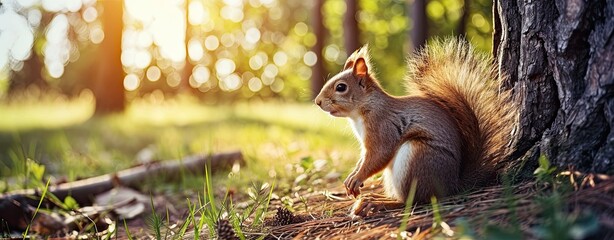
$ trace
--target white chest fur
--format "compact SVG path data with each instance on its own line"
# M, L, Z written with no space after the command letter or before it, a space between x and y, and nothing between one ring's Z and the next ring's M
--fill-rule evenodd
M386 188L385 190L388 196L404 201L403 196L407 193L403 193L404 190L402 185L406 181L407 171L409 171L409 164L411 160L412 154L412 147L410 142L406 142L400 146L391 162L388 166L384 171L384 185Z
M362 146L363 145L364 147L365 136L365 132L364 119L360 116L351 116L349 119L349 121L357 138L358 138Z

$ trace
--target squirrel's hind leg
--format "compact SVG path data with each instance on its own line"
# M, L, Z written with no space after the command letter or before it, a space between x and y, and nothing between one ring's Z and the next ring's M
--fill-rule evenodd
M351 216L359 216L363 217L373 213L382 211L402 208L404 207L404 203L397 200L389 198L384 195L373 193L363 194L358 200L356 200L351 209Z

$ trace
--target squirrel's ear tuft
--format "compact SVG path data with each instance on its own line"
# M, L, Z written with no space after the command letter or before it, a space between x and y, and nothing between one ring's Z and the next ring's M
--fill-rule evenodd
M362 77L368 76L368 67L366 61L363 57L360 57L356 59L353 67L353 74L357 76Z
M368 53L369 52L368 48L368 44L366 44L364 45L353 52L347 59L344 65L343 70L346 70L354 67L354 66L356 59L361 58L367 59L369 58Z
M369 48L368 43L367 43L357 50L357 56L359 57L363 57L363 58L368 56L369 50Z

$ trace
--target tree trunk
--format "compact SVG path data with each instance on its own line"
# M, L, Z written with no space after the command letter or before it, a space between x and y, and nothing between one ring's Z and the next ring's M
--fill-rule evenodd
M315 44L312 48L312 51L316 54L317 60L315 64L312 68L311 94L312 100L317 96L324 84L326 76L324 64L324 59L322 54L324 46L326 31L323 21L322 7L325 0L315 0L312 11L312 18L313 30L317 40Z
M515 136L515 151L512 157L518 159L515 164L523 167L521 173L529 175L537 164L536 159L543 154L555 165L564 168L572 165L576 170L609 173L614 173L614 42L612 38L614 31L614 1L606 0L584 1L574 1L554 0L540 1L496 0L493 8L495 27L493 41L494 56L499 65L499 73L508 75L505 87L513 89L515 101L519 104L520 114L520 124Z
M34 49L32 49L29 58L23 62L23 67L20 71L12 73L8 89L8 94L17 94L21 93L26 90L31 86L36 86L43 91L50 87L49 85L42 75L43 67L44 65L40 58L43 56L39 56Z
M410 15L412 26L410 31L411 45L412 53L424 46L428 37L428 31L427 33L428 25L428 19L426 13L426 0L410 0Z
M101 45L102 53L98 76L92 90L96 100L96 113L101 113L116 112L124 110L125 106L125 99L123 83L124 77L123 67L121 61L121 45L123 26L123 1L119 0L105 0L99 2L103 5L102 20L105 36Z
M346 0L346 12L344 16L343 28L344 32L344 40L345 48L347 56L349 56L356 50L360 47L360 40L359 42L360 34L356 17L358 10L357 0Z
M466 29L467 21L471 11L470 7L471 1L472 0L464 0L463 3L462 14L460 19L459 20L455 34L461 37L465 37L466 35Z

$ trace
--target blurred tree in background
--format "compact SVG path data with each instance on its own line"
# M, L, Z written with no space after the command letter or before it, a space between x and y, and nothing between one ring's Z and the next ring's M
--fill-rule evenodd
M315 0L314 6L312 8L313 13L311 17L313 31L316 37L316 41L312 48L312 50L315 55L315 59L324 59L323 55L324 45L326 41L327 35L326 29L323 22L323 16L322 11L324 0ZM324 84L326 79L324 78L326 70L323 61L316 61L312 67L311 82L311 98L315 99Z
M103 7L102 18L103 29L105 36L101 44L101 48L105 51L100 52L100 57L102 61L98 62L98 73L94 78L94 84L92 88L96 101L95 109L97 113L104 113L122 111L125 107L125 99L123 83L124 75L121 58L122 52L123 16L123 2L120 0L105 0L101 2Z
M6 0L0 8L0 96L6 99L25 90L38 92L50 89L71 96L89 88L96 96L98 109L107 110L122 110L125 96L127 100L145 96L161 99L180 93L189 93L208 102L222 102L250 99L280 98L295 101L307 101L329 75L340 70L348 54L363 44L370 43L373 62L385 88L396 94L403 94L402 81L405 70L405 61L412 49L431 37L450 35L463 35L483 51L489 51L491 44L491 2L487 0L324 0L312 1L290 0L286 1L272 0L83 0L54 1L50 0ZM109 45L110 39L121 39L121 44ZM111 69L124 69L119 74Z
M412 0L410 6L410 11L411 28L410 32L411 46L412 52L417 50L424 46L428 37L428 18L426 14L426 0Z

